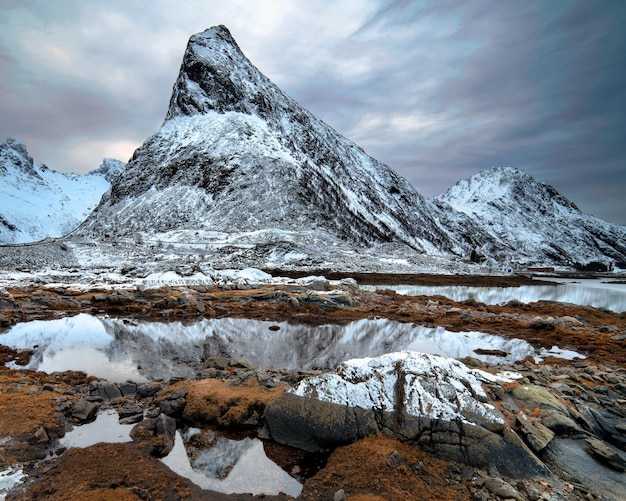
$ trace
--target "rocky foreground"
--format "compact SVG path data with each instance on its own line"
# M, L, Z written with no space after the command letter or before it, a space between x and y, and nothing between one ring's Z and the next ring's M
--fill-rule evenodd
M12 287L0 291L0 324L4 329L23 321L55 318L83 313L155 320L235 317L317 324L377 317L462 331L474 330L525 339L537 348L558 346L587 356L584 360L545 359L539 364L530 358L510 364L489 365L471 356L459 361L408 352L343 364L332 372L272 370L230 357L207 357L194 379L117 384L73 372L49 374L21 369L32 354L0 346L0 471L20 466L28 477L8 494L6 499L253 499L252 495L227 495L206 491L172 472L159 460L173 448L175 431L186 426L217 429L228 434L261 436L268 457L305 483L300 499L565 500L626 499L626 315L592 308L542 302L529 305L513 302L499 307L470 302L456 303L442 297L404 297L391 292L364 292L350 279L331 284L322 279L303 284L253 286L245 284L145 287ZM114 408L123 422L133 424L132 442L63 450L57 441L73 426L93 421L99 410ZM289 499L289 495L268 496L264 499Z

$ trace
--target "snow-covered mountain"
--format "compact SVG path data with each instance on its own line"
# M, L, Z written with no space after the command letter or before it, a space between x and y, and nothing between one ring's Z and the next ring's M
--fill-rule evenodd
M241 51L226 28L218 26L192 36L186 50L163 126L137 150L123 173L80 231L84 234L130 236L142 231L145 238L172 241L200 241L226 235L238 235L239 240L255 244L283 242L332 245L338 241L372 245L383 242L398 242L420 252L439 255L452 253L468 255L474 244L452 234L439 221L437 207L425 199L404 179L296 103L254 67Z
M425 255L467 260L484 256L489 264L523 263L537 265L566 265L591 261L625 263L624 228L585 215L553 189L516 170L497 169L460 183L438 198L426 201L409 183L288 97L247 59L225 27L217 26L190 37L162 128L145 141L88 219L73 235L79 237L140 237L143 241L199 244L227 256L235 248L257 249L239 252L237 266L285 264L284 256L324 256L315 262L332 267L331 254L350 260L366 252L370 257L385 254L384 261L406 261L407 256Z
M509 247L509 260L538 264L586 264L591 262L616 263L621 267L626 267L626 227L610 223L582 213L576 205L558 193L552 186L538 181L520 169L507 167L497 167L479 173L467 179L462 180L434 200L442 207L446 204L470 217L495 239Z
M108 190L112 182L123 169L124 164L117 160L105 159L99 168L85 175L67 174L54 171L41 164L35 164L23 143L14 139L8 139L4 144L0 144L0 244L32 242L49 237L59 237L70 231L83 221L98 203L104 192Z

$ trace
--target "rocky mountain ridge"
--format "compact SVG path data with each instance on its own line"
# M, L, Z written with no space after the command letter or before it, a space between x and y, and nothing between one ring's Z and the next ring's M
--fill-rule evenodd
M59 237L69 232L81 223L96 205L101 197L124 167L122 162L112 159L105 159L99 168L85 175L67 174L52 170L43 164L36 164L21 141L9 139L0 146L0 244L29 242L43 239L47 237Z
M582 213L576 205L557 192L555 188L534 178L520 169L509 167L496 167L460 181L434 200L438 203L443 203L468 216L496 240L505 241L512 250L510 260L524 259L542 262L577 265L593 262L609 264L615 263L622 268L626 266L626 227L604 221L596 217Z

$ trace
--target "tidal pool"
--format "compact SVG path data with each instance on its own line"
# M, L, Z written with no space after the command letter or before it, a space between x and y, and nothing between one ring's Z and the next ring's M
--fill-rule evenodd
M266 456L262 441L256 438L245 438L241 440L231 440L212 430L202 430L196 427L176 431L175 445L170 454L162 458L162 462L176 473L187 478L204 489L225 493L243 493L275 495L282 491L294 497L299 496L303 486ZM109 443L118 443L132 441L129 435L134 425L124 425L119 423L119 416L115 410L109 409L99 413L94 422L75 427L60 440L59 445L69 448L85 448L100 442ZM16 472L11 475L5 473L7 490L14 485L8 482L23 478ZM0 497L2 494L2 478L0 474Z
M34 354L25 368L49 373L75 369L114 382L134 381L138 382L175 377L194 378L205 366L206 359L212 356L244 358L263 367L289 370L332 369L342 362L353 358L372 357L405 349L455 358L472 356L490 363L510 363L530 356L539 357L549 355L570 358L581 356L573 352L563 352L555 348L549 352L536 350L526 341L477 332L451 332L441 327L431 328L387 320L360 320L344 325L326 325L316 326L242 319L204 319L190 324L179 322L164 323L95 317L82 314L73 317L47 321L36 321L19 324L0 336L0 343L16 349L34 349ZM478 348L504 351L507 356L479 355L473 351Z
M540 301L552 301L607 309L618 313L626 311L626 284L594 279L583 280L546 278L540 280L556 282L554 285L530 285L513 287L440 286L388 285L366 286L360 286L365 290L391 289L400 294L414 296L444 296L458 302L470 299L487 304L503 304L512 300L528 303Z

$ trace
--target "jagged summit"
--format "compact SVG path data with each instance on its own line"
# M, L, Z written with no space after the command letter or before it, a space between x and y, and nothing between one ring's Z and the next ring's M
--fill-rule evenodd
M22 141L12 138L7 138L6 142L0 145L0 174L8 175L8 165L14 166L21 173L36 177L40 177L34 168L33 158L29 155L26 146Z
M454 196L457 205L464 201L468 203L475 202L479 198L485 201L497 202L498 200L509 203L526 204L530 201L534 203L539 200L542 205L555 204L572 211L580 213L576 205L557 192L555 188L543 182L538 181L521 169L514 167L495 167L482 171L469 178L458 181L454 186L447 191L447 196ZM528 188L533 187L529 197ZM544 209L548 211L547 205Z
M248 89L256 89L270 82L254 69L240 49L227 28L220 25L206 30L191 37L188 43L177 79L174 86L167 114L166 120L179 116L191 116L197 114L204 114L209 111L216 111L222 113L229 111L252 113L254 96L248 95Z

